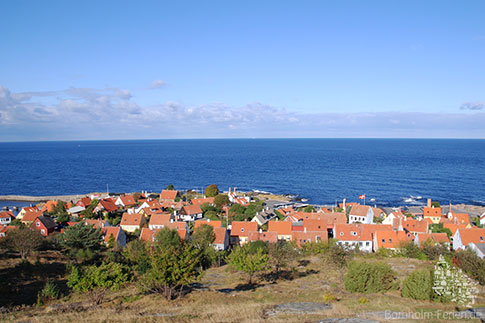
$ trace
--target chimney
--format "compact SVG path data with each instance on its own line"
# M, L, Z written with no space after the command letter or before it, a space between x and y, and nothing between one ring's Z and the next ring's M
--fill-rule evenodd
M305 226L304 228L304 233L308 232L307 231L307 228Z
M431 198L428 198L427 201L427 207L431 207Z
M343 202L343 210L346 211L346 200L344 197Z
M262 233L262 229L260 227L259 231L260 235Z

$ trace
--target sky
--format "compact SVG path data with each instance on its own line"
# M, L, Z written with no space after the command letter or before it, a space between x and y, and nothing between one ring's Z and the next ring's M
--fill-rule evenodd
M8 0L0 2L0 141L207 138L297 138L301 137L348 138L485 138L485 1L214 1L39 1Z

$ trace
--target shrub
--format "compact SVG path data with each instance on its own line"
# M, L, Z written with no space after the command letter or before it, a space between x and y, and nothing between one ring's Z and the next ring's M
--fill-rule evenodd
M404 297L410 298L418 300L428 300L432 299L433 295L433 278L432 271L427 269L423 269L419 270L415 270L408 276L404 280L401 294Z
M44 288L40 291L39 292L37 296L37 305L40 306L47 303L52 300L58 299L60 295L59 290L55 283L51 282L53 281L48 281L44 286Z
M480 258L476 254L473 250L467 249L468 250L457 252L453 259L453 263L457 265L461 269L469 276L473 279L477 281L481 286L485 285L485 260Z
M236 247L231 253L228 258L230 265L237 270L244 272L248 275L248 283L250 286L253 282L253 278L256 273L263 271L267 268L269 258L262 248L258 248L253 252L251 252L251 244L247 244L241 247Z
M365 304L369 302L369 300L365 297L361 297L361 299L360 297L358 301L359 303L360 304Z
M397 287L397 281L396 274L392 269L390 265L383 263L352 262L349 266L347 275L345 277L344 283L346 290L351 292L370 293L384 292Z
M327 293L328 294L323 295L323 300L325 303L329 303L333 302L337 300L336 297L331 294Z
M409 242L409 243L403 245L400 250L400 255L404 257L413 258L423 260L427 260L427 257L423 250L413 242Z
M104 263L99 266L94 265L82 268L75 266L72 267L71 275L69 277L67 285L74 290L80 292L86 292L94 289L100 287L108 288L114 290L118 290L122 285L130 280L129 275L129 271L127 267L118 263Z
M162 293L167 299L171 299L182 294L183 288L189 284L195 281L201 276L203 272L199 270L201 258L201 251L190 244L184 244L180 247L162 248L150 256L151 266L140 281L140 289L146 293Z

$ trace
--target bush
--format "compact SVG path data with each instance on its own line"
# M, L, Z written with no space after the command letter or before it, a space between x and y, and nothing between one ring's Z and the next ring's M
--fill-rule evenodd
M323 296L323 300L325 303L329 303L333 302L337 300L337 298L331 294L328 293Z
M365 297L361 297L361 299L360 297L358 301L359 303L360 304L365 304L369 302L369 300Z
M234 248L228 258L229 264L235 269L246 273L248 277L248 284L252 286L254 275L259 272L264 271L268 266L268 262L269 258L262 248L258 248L253 252L251 252L251 244L247 244L243 246Z
M452 262L465 272L468 276L475 280L481 285L485 285L485 260L480 258L476 254L473 250L468 249L466 250L457 252L453 258Z
M441 254L446 257L447 257L451 254L449 248L446 246L442 244L424 242L422 246L422 250L427 259L432 260L437 260Z
M413 242L409 242L409 243L403 245L399 251L401 256L409 258L413 258L423 260L427 260L427 257L423 250Z
M392 269L390 265L383 263L352 262L349 266L347 275L345 276L344 283L346 290L351 292L368 293L384 292L397 287L397 281L396 274Z
M163 248L151 255L151 266L140 281L140 289L145 293L162 293L168 300L182 295L183 288L189 284L197 280L203 273L200 269L201 251L190 244L184 244L180 247Z
M428 269L422 269L420 270L415 270L408 276L404 280L401 294L404 297L410 298L418 300L431 300L433 297L433 278L432 271Z
M118 290L123 284L130 281L129 271L127 267L118 263L104 263L99 266L94 265L82 268L82 267L73 266L67 285L74 290L80 292L86 292L100 287L114 290Z
M48 281L44 286L44 288L40 291L39 292L37 296L37 305L40 306L47 303L52 300L58 299L60 295L59 290L55 283L51 282L53 281Z

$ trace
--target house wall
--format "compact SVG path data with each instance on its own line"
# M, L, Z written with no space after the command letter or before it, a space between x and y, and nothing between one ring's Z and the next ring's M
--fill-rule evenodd
M373 244L372 241L337 241L338 244L354 249L358 245L360 251L371 252L372 252L373 248Z

